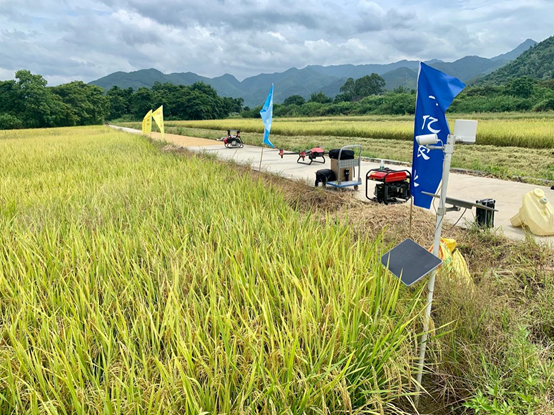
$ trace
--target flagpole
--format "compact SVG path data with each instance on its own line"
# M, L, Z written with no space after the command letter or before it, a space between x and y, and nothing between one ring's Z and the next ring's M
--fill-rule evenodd
M264 147L264 143L274 148L274 146L269 139L270 132L273 113L273 94L274 86L272 83L269 93L263 106L260 112L260 115L263 121L264 125L264 135L262 143L262 148L260 156L259 171L261 171L263 155Z
M264 148L262 143L261 155L260 158L259 167L259 171L261 171L262 160L263 156Z
M411 197L410 200L410 204L409 221L409 237L412 238L412 227L413 209L413 197Z
M440 242L443 222L446 212L446 199L450 168L455 139L454 135L448 134L447 143L444 147L444 155L442 178L442 185L438 210L437 209L435 236L434 237L433 253L437 258L439 255ZM423 333L420 344L419 359L417 370L417 378L415 403L418 407L419 402L423 372L430 322L435 283L436 269L431 274L428 285L428 291L427 300L423 324Z

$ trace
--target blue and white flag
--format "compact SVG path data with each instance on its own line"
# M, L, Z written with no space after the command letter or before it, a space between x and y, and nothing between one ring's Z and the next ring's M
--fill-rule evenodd
M419 146L415 138L420 135L437 134L440 143L446 144L450 132L445 113L455 97L463 90L465 84L456 78L450 76L423 63L420 63L418 75L413 150L411 193L414 198L414 205L429 209L433 198L421 193L423 191L431 193L435 193L442 179L442 173L444 154L440 148L432 150L424 146Z
M264 124L264 134L263 143L275 148L269 139L272 121L273 107L273 94L274 86L272 83L269 93L265 102L260 112L260 114Z

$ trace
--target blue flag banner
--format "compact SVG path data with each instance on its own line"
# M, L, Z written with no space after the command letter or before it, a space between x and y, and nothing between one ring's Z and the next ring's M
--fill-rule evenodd
M272 83L269 93L265 102L260 112L261 117L264 124L264 134L263 143L275 148L269 139L272 121L273 107L273 96L274 86Z
M420 192L435 193L442 179L442 173L444 154L441 149L430 149L426 146L419 146L415 138L417 136L431 134L437 134L440 143L446 144L450 132L445 113L455 97L463 90L465 84L456 78L448 75L425 64L420 62L418 77L414 132L411 190L411 194L414 198L414 204L419 207L430 208L432 197L424 195Z

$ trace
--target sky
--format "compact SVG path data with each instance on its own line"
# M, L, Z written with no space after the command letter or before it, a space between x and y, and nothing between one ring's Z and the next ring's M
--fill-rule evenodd
M529 38L540 41L554 34L554 0L392 0L384 1L350 0L335 1L321 0L70 0L0 0L0 80L13 79L16 70L28 69L45 77L51 86L76 80L88 82L114 72L154 68L166 73L191 71L200 75L212 77L230 73L240 79L261 73L280 72L292 67L302 68L311 64L327 65L346 64L388 63L403 59L423 60L438 59L452 61L467 55L490 57L507 52Z

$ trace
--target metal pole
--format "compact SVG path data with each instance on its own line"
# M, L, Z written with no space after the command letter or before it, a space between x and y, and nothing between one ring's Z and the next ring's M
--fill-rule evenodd
M413 197L410 197L410 203L409 222L409 237L412 238L412 227L413 209Z
M448 135L447 143L443 150L445 154L443 163L442 186L438 211L437 210L435 235L433 249L433 254L438 257L439 251L442 227L444 217L446 212L445 208L450 167L451 163L451 157L453 152L455 137L452 135ZM423 335L420 343L419 360L417 370L417 381L415 402L417 407L419 400L427 342L435 283L436 270L432 272L428 285L428 293L423 325Z
M259 171L261 171L262 162L263 156L263 154L264 148L262 143L262 146L260 158L259 167Z

